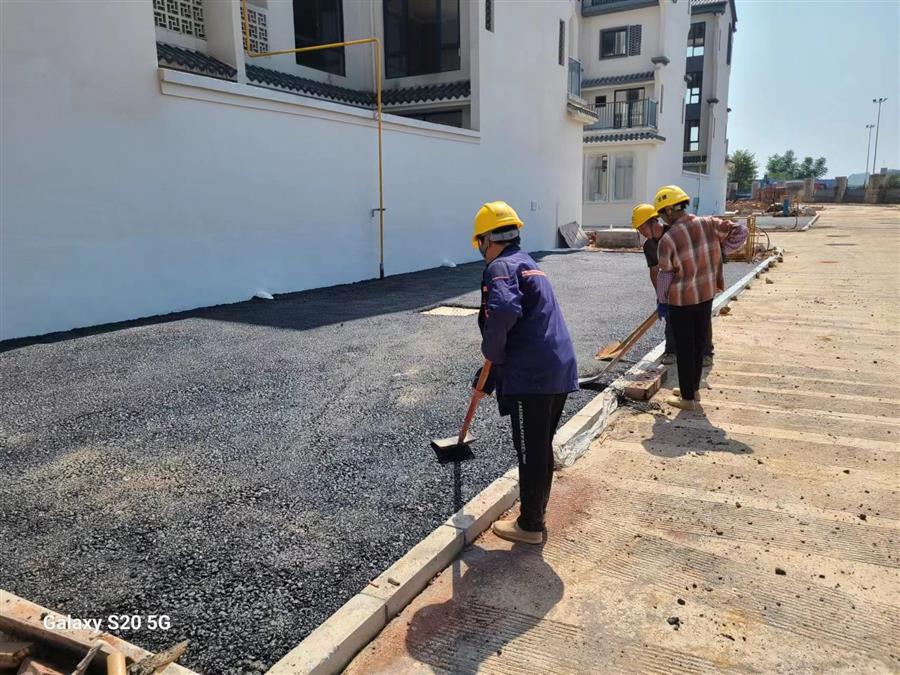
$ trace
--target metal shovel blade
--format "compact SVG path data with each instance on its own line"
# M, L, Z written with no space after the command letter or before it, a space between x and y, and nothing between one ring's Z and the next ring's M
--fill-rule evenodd
M598 360L610 360L616 357L621 350L622 346L622 343L618 341L614 341L602 347L597 353L595 358Z
M464 441L460 444L458 436L431 440L431 446L435 451L439 464L445 464L451 462L458 462L470 460L476 458L469 445L476 439L472 434L467 433Z

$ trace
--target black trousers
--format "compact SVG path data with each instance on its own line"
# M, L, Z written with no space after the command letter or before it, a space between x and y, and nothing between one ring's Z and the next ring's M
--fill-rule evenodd
M502 409L510 412L513 440L518 457L521 508L517 524L525 531L544 531L544 517L551 490L554 462L552 441L566 402L567 394L549 395L526 395L510 397L503 396Z
M695 305L679 306L669 305L669 317L676 343L676 359L680 390L683 399L693 400L700 383L704 353L709 340L709 331L711 324L711 312L712 300Z
M665 346L664 351L668 354L676 354L675 340L670 321L666 318L665 323ZM704 347L704 356L713 356L714 350L712 336L712 328L711 321L712 317L710 312L710 322L708 330L708 339Z

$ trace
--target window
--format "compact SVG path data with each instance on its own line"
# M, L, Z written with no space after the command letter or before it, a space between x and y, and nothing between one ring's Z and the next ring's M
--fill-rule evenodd
M704 52L705 32L705 23L696 23L691 25L688 36L687 47L687 57L703 56Z
M558 59L559 65L565 65L565 25L564 21L560 20L559 23L558 50Z
M664 92L664 85L660 86L659 109L659 114L661 115L663 114Z
M608 170L609 160L608 155L590 155L585 158L584 180L585 188L584 200L587 202L604 202L608 200Z
M463 111L459 109L452 110L430 111L399 114L401 116L428 122L461 128L463 125Z
M729 23L729 28L727 48L727 65L731 65L734 28L732 23Z
M599 108L606 106L607 99L606 95L595 96L594 102L595 106Z
M685 96L685 104L688 105L696 104L700 103L702 86L702 72L693 72L687 74L686 79L687 86Z
M634 156L632 153L617 155L615 158L614 179L613 200L632 200L633 192Z
M460 70L460 27L459 0L384 0L383 5L385 49L385 77L394 78Z
M626 55L627 37L627 27L601 31L600 44L600 59L609 58Z
M298 48L344 41L344 35L342 8L342 0L293 0L295 45ZM296 64L343 76L345 72L345 63L344 48L335 48L296 54Z
M494 30L494 9L493 0L485 0L485 26L486 30L493 32Z
M696 152L700 150L699 136L700 136L700 120L690 120L685 127L685 139L684 152Z

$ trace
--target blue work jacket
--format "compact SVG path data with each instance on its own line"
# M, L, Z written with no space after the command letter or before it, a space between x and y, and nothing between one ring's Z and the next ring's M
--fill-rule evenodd
M577 364L571 337L549 280L533 259L517 246L507 246L484 270L482 281L482 300L479 320L482 336L482 351L486 359L491 360L498 396L569 393L578 390Z

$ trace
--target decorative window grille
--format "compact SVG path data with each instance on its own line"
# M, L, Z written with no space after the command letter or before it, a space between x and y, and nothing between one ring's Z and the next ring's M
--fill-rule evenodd
M166 29L185 35L202 39L206 39L203 10L203 0L153 0L154 18L155 26Z
M247 22L249 25L249 48L251 52L264 52L269 51L268 41L267 20L267 15L263 12L247 6ZM244 18L242 14L242 30L245 30Z

